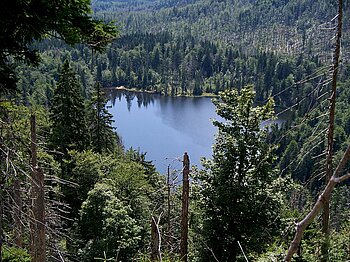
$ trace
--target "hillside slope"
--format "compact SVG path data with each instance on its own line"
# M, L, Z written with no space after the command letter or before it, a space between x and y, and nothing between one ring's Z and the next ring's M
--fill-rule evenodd
M97 0L92 3L97 15L105 19L120 21L122 33L141 32L155 33L167 31L177 35L190 34L198 39L223 42L241 47L242 51L246 53L251 53L257 50L272 51L281 54L293 55L303 53L309 55L318 55L322 61L328 61L331 57L329 52L332 45L333 30L324 29L333 26L331 22L337 11L336 5L326 0L233 0L224 1L206 0L194 0L190 1L172 0L167 1L155 0L124 1L106 0ZM344 22L344 30L348 31L348 23ZM348 39L346 32L343 39ZM345 48L349 41L344 41ZM348 15L343 19L347 20ZM349 8L346 4L345 9Z

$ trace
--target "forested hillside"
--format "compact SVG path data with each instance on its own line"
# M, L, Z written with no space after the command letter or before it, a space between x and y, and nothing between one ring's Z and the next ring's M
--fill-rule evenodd
M232 87L240 88L248 84L256 86L258 100L262 101L270 95L275 95L288 86L296 84L309 75L317 71L320 66L327 66L332 60L332 43L334 20L331 22L336 13L336 5L322 1L255 1L211 2L202 0L192 2L164 1L93 1L93 7L96 17L109 21L118 21L121 35L120 39L109 46L104 54L93 54L84 46L69 47L54 39L38 43L33 48L41 50L45 58L41 73L46 72L44 77L54 81L57 72L52 71L51 64L63 63L66 58L72 60L77 68L86 90L92 74L96 74L97 78L106 87L122 86L157 92L167 95L200 95L204 93L216 94L220 91ZM32 90L37 90L33 79L30 84L24 84L20 87L26 96L32 96ZM278 98L278 106L289 106L295 97L291 95ZM50 96L51 90L41 90L41 95ZM347 48L347 35L344 33L343 48ZM346 79L348 72L345 65L341 72ZM342 60L347 62L347 53L343 52ZM347 31L346 22L343 29Z
M128 6L120 11L112 7L118 6L119 1L94 1L93 6L97 16L101 16L105 19L119 21L123 32L127 34L137 32L157 33L166 31L180 36L190 34L198 40L204 40L224 42L233 44L246 54L250 54L256 50L271 51L281 54L298 54L303 53L309 55L311 51L325 59L329 57L330 45L329 30L325 30L336 13L336 3L322 0L313 1L303 0L287 0L283 1L265 0L248 1L243 0L233 1L218 1L199 0L195 1L154 1L153 6L140 10L135 10L134 6L143 5L142 1L123 2ZM348 26L344 23L344 29L348 30ZM348 3L344 3L346 10Z
M237 0L225 1L203 0L99 0L87 1L6 0L0 14L0 261L191 261L196 262L223 261L346 261L350 260L349 229L349 180L350 136L349 25L349 2L318 0ZM218 131L212 147L213 156L202 160L203 168L188 166L187 152L180 161L184 167L161 175L146 157L146 152L125 148L113 125L113 117L108 111L108 88L122 87L157 93L166 96L192 96L211 95L220 119L213 122ZM280 125L274 124L274 118L286 111L291 117Z

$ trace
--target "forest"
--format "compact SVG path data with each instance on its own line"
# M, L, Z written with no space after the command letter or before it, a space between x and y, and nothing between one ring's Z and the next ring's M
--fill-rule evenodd
M271 0L99 0L89 1L5 0L0 15L0 262L89 261L201 261L205 262L244 261L350 261L350 215L349 202L350 134L349 25L349 1ZM183 169L178 171L184 183L174 184L169 174L160 174L144 152L124 146L107 105L110 98L109 89L117 87L167 96L212 96L216 111L222 120L212 122L218 128L211 157L202 159L202 167L189 166L186 153L183 159ZM261 123L276 118L286 111L292 116L280 126L271 124L261 129Z

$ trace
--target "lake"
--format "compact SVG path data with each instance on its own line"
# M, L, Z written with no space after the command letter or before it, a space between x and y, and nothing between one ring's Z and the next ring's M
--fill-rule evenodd
M114 116L114 123L126 149L132 148L137 149L141 152L146 152L146 159L151 160L161 174L165 174L169 165L172 170L181 170L182 166L181 162L184 152L188 152L190 159L191 165L201 166L200 161L201 157L211 158L212 152L212 146L217 128L213 126L211 119L219 118L215 111L215 107L209 97L170 97L157 94L131 92L123 90L111 90L109 106L112 106L109 110ZM288 118L289 112L280 115L278 120L272 120L279 125ZM261 124L263 126L270 123L270 120Z
M168 97L155 94L131 92L120 90L111 90L110 111L113 114L118 133L122 138L123 143L126 149L131 148L138 149L142 152L147 152L146 159L151 160L160 173L166 173L169 164L172 169L181 169L181 162L184 152L188 152L190 159L191 165L200 165L200 157L211 157L212 153L211 147L214 141L214 136L217 129L212 124L211 119L216 118L215 107L211 102L211 98L203 97Z

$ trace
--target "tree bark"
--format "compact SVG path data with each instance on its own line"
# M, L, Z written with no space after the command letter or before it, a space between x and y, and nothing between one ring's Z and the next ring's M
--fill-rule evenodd
M31 235L30 248L32 260L36 262L45 262L46 252L45 229L45 218L44 195L45 192L44 187L44 175L42 169L38 167L37 154L36 129L36 120L35 115L32 115L30 120L31 126L31 167L32 171L31 188L31 231Z
M189 198L189 167L190 163L189 158L187 152L184 153L183 164L183 182L182 203L182 208L181 229L180 250L180 256L182 261L187 262L188 260L188 220Z
M5 150L5 143L4 145L5 138L3 133L4 129L2 127L0 130L1 131L0 136L0 154L1 168L5 169L3 170L5 171L0 172L0 262L2 262L2 250L4 242L4 202L5 198L4 196L5 184L8 173L8 165L9 167L8 158L9 154L8 150ZM4 121L4 123L8 124L9 120L7 114L6 113L3 119L0 120Z
M290 262L294 254L298 249L304 231L307 227L313 220L317 216L324 206L324 203L329 201L331 197L331 194L336 184L340 183L350 178L350 173L347 174L340 177L339 176L343 170L350 158L350 145L349 145L334 173L327 185L323 191L319 196L318 199L310 212L306 216L302 221L296 224L296 232L293 240L291 243L285 258L284 261L286 262Z
M171 250L172 237L171 234L171 194L170 175L170 165L168 165L167 172L167 240L168 252L172 251Z
M159 220L158 223L157 223L154 217L152 217L151 222L151 261L162 261L161 252L161 237L158 224L159 224Z
M326 170L326 184L330 180L333 172L333 156L334 134L335 108L336 102L337 80L339 64L340 49L341 45L342 25L342 19L343 15L342 10L343 2L342 0L338 0L338 8L337 27L336 40L333 60L332 81L331 95L330 99L329 112L329 123L327 141L327 147ZM322 256L320 261L324 262L328 261L329 236L330 232L329 225L330 218L330 214L329 199L324 199L322 219L322 232L324 235L324 239L321 250Z
M3 211L4 207L3 202L4 202L3 191L4 180L3 178L4 174L1 174L0 185L0 262L2 262L2 249L4 240L3 237L4 233L3 232Z
M23 234L22 213L22 208L23 208L21 192L21 185L20 181L18 177L15 177L14 183L13 202L13 210L14 230L14 241L17 247L22 247L23 245Z

